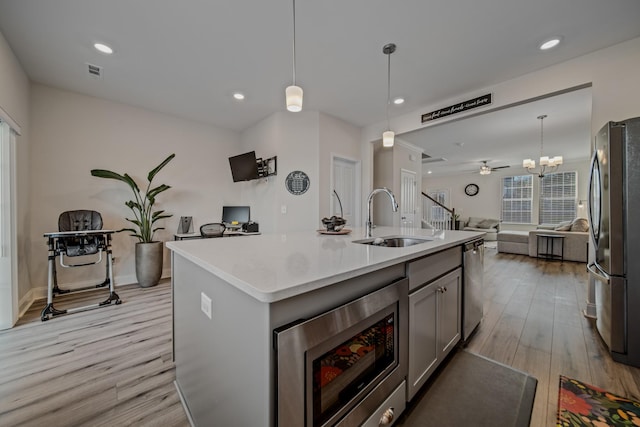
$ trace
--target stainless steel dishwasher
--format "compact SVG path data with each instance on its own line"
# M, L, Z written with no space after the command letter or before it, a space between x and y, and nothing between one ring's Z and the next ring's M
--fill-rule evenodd
M467 341L470 336L482 319L483 315L483 302L484 252L484 239L477 239L465 244L463 254L463 266L464 270L463 279L463 340Z

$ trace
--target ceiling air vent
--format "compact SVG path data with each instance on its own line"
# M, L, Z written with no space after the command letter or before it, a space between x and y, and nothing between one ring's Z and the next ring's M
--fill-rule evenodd
M86 63L89 76L95 78L102 78L103 74L103 68L100 66L88 63Z
M447 160L446 158L438 157L432 157L424 153L422 153L422 163L424 164L428 164L440 162L443 162Z

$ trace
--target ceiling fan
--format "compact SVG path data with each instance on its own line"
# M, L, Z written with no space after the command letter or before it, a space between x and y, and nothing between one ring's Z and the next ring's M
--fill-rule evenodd
M501 169L507 168L511 167L508 165L504 166L492 167L488 166L487 163L489 161L482 161L482 165L480 168L479 173L482 175L487 175L494 171Z

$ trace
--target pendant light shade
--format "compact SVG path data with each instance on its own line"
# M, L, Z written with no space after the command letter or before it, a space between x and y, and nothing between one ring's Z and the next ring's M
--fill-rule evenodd
M293 81L292 85L288 86L285 91L287 111L298 112L302 110L303 98L303 92L302 88L296 85L296 45L295 41L296 27L295 23L296 19L295 4L295 0L293 0L293 70Z
M298 86L292 85L287 87L285 92L286 96L286 102L287 110L293 112L298 112L302 110L303 96L303 89Z
M394 139L395 133L392 131L388 130L388 131L383 132L383 146L386 147L392 147L394 144Z
M388 43L383 48L383 52L388 58L388 63L387 100L386 108L387 126L387 130L383 134L383 147L393 147L395 134L394 132L390 130L389 115L389 106L391 102L390 89L391 74L390 61L390 57L392 53L396 51L396 45L392 43Z

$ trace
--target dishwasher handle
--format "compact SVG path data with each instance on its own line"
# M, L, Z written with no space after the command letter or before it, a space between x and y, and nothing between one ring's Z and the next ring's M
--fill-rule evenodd
M464 252L468 252L473 251L474 255L477 252L479 248L484 246L484 241L483 239L479 239L469 242L465 243L464 248Z

